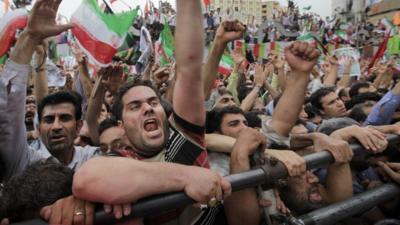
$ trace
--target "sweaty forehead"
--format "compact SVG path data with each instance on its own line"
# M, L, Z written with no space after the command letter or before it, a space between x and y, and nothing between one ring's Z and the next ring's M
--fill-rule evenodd
M133 101L143 101L149 99L149 98L158 97L154 90L149 87L145 86L135 86L128 90L124 95L122 99L123 104L127 104Z

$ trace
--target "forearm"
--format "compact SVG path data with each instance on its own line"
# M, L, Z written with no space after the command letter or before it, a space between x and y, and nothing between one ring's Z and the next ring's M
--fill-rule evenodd
M371 127L385 134L388 134L393 133L395 134L400 131L398 131L398 126L397 126L393 124L391 125L387 125L377 126L373 126Z
M201 73L202 67L204 41L202 24L201 5L200 1L194 0L177 0L177 12L176 41L176 52L177 74L173 97L173 107L177 115L189 122L199 126L204 126L205 122L204 91Z
M88 161L75 173L73 181L73 194L78 198L94 202L100 202L108 204L123 204L133 202L144 197L156 194L178 191L183 191L185 186L184 180L187 175L185 170L188 166L171 163L143 162L137 160L119 157L98 157Z
M36 102L40 102L48 93L48 76L46 67L46 63L43 63L45 64L40 67L42 68L38 68L38 73L34 74L34 91L36 99Z
M203 67L203 72L202 76L203 76L205 98L208 100L210 96L214 81L217 78L218 70L219 63L224 51L226 44L216 39L214 42L213 46L205 64Z
M85 95L87 99L89 99L92 92L93 87L89 74L86 61L84 60L81 62L79 62L79 78L84 90Z
M253 106L255 101L257 98L260 90L260 86L255 86L249 94L242 100L240 108L245 112L245 113L251 110Z
M279 92L272 87L268 82L267 83L266 81L264 86L267 91L268 89L269 94L271 95L272 99L275 99L278 95L279 97Z
M231 153L232 151L232 149L236 141L236 139L231 137L219 134L211 133L213 134L207 134L205 135L206 145L207 150L215 152L227 153Z
M297 120L303 105L309 78L308 74L299 74L292 70L293 75L287 80L287 85L291 88L285 89L285 90L273 113L271 124L272 128L280 135L284 136L288 136L291 130L295 124Z
M256 190L255 188L249 188L241 191L232 193L232 195L224 201L224 205L226 212L228 222L230 225L251 224L258 225L260 221L260 212ZM233 150L231 157L230 170L231 174L233 174L249 170L250 168L249 158L246 154L244 155L237 154L238 151Z
M338 81L337 86L340 88L345 88L349 87L350 83L350 73L351 67L346 67L343 76L342 74L342 78Z
M325 196L324 196L326 200L329 204L337 202L342 201L352 196L353 192L352 185L352 177L350 167L348 163L336 165L331 165L328 169L327 177L325 187Z
M85 119L87 123L90 137L94 144L95 145L99 145L98 120L99 116L101 112L102 105L106 90L104 86L101 83L102 78L100 77L99 77L96 82L95 87L90 97L88 102L88 106L86 115Z
M284 91L286 86L286 76L284 70L284 68L279 68L278 71L277 76L278 80L278 84L281 90Z
M338 72L338 66L332 66L330 71L329 72L327 76L324 80L324 83L323 83L325 87L334 86L336 83Z
M233 71L229 77L228 80L227 90L231 93L234 98L236 103L239 103L237 90L236 86L237 87L239 76L238 70L238 66L235 66Z

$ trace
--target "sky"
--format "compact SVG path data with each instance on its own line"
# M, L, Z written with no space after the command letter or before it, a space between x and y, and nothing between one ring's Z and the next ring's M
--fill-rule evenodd
M304 7L311 5L312 7L310 11L316 13L320 15L324 18L331 15L331 0L293 0L299 7L301 9ZM131 7L134 8L138 4L143 8L147 0L118 0L113 4L113 8L117 11L123 10L127 10ZM63 16L69 17L75 10L79 5L82 0L63 0L60 7L60 14L65 15ZM287 5L287 0L277 0L283 5ZM169 2L175 7L175 0L166 0ZM157 7L158 4L158 0L152 0Z

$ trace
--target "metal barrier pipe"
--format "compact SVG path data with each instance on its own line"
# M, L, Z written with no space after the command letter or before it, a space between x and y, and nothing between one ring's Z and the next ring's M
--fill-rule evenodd
M300 216L298 221L295 222L295 224L311 225L329 225L334 224L340 221L349 217L363 212L369 209L378 204L380 204L392 199L395 197L400 195L400 187L394 184L384 184L384 185L357 195L351 198L345 200L314 211L304 215Z
M103 211L96 212L94 220L94 224L98 225L109 224L131 220L133 218L140 218L151 214L156 215L159 213L181 207L194 203L194 201L183 192L176 192L167 194L157 195L142 199L132 204L132 214L117 221L112 215L107 214ZM265 164L257 168L225 177L231 184L233 191L238 191L247 188L263 184L270 184L279 179L285 178L288 176L288 172L283 163L275 160L267 160ZM307 169L313 169L325 167L334 162L333 156L327 151L322 151L304 156L305 162L306 160ZM31 220L18 223L12 223L16 225L46 225L47 223L41 220ZM356 154L362 154L364 151L362 146L358 144L351 144L350 146ZM387 139L390 145L400 142L399 136L395 135L388 135Z

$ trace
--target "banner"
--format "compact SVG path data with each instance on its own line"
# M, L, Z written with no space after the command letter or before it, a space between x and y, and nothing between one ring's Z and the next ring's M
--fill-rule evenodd
M348 60L352 59L352 64L350 72L350 76L359 77L361 74L361 67L359 63L360 58L360 54L359 51L351 47L344 47L346 48L341 48L334 50L333 54L338 58L339 66L338 74L340 78L343 75L345 67L345 62Z

